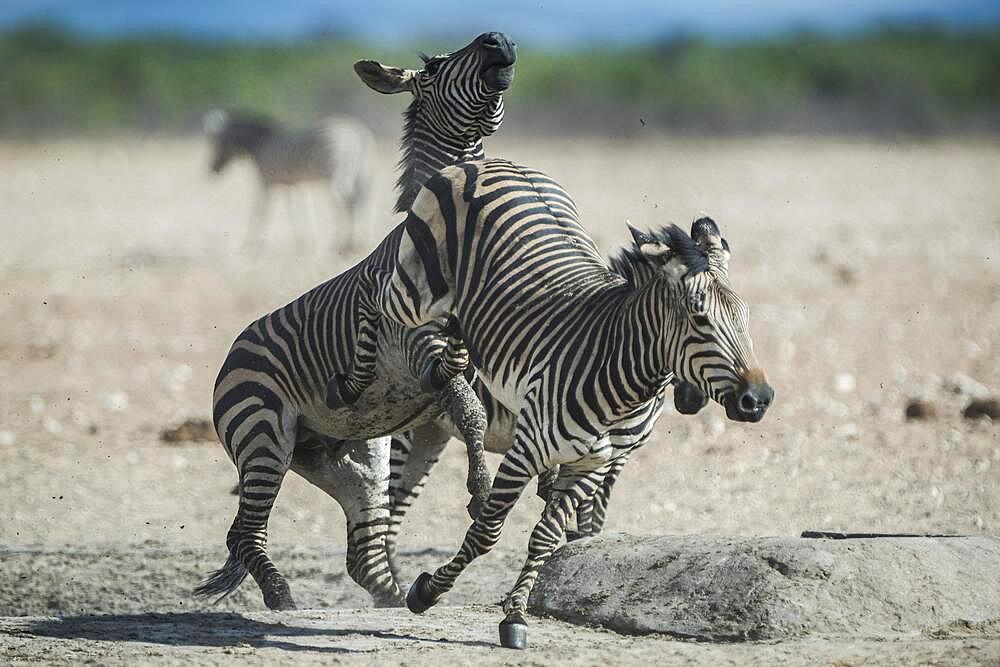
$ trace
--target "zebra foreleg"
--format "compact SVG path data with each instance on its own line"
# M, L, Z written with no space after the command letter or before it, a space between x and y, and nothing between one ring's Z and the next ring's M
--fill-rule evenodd
M367 441L335 441L328 439L300 444L296 449L291 468L335 499L344 510L348 526L346 566L350 577L371 594L376 606L402 606L403 596L390 568L386 546L386 536L389 520L388 490L390 438L386 437Z
M504 602L503 609L506 615L499 628L501 646L522 649L527 648L527 624L524 616L529 596L541 568L550 557L563 537L568 520L573 516L579 503L595 493L611 466L607 465L596 471L572 471L566 466L561 467L560 477L539 521L531 533L528 546L528 556L514 587Z
M370 304L366 304L369 288L365 285L358 290L363 296L358 308L358 327L352 367L349 373L334 373L327 382L325 402L330 409L336 409L353 405L361 395L376 379L376 367L378 344L378 329L381 318L377 311Z
M290 610L296 608L287 582L267 554L267 522L283 478L289 467L288 458L283 458L283 453L292 451L291 438L286 435L279 438L274 432L269 420L261 419L251 432L256 434L235 449L239 476L239 507L226 541L230 555L224 567L211 575L195 589L195 595L224 597L236 589L249 573L258 584L267 608L274 610Z
M401 524L412 503L419 497L431 468L436 464L449 439L449 435L441 428L433 424L428 424L405 434L394 436L392 440L390 463L390 516L386 539L387 554L391 570L397 581L401 581L397 550L397 539Z
M457 554L448 563L437 569L433 575L422 573L411 586L407 594L407 606L413 613L421 613L438 602L441 596L452 588L456 579L473 560L489 552L499 540L504 522L528 483L537 473L530 463L531 459L522 440L518 439L512 449L508 451L500 465L488 500L483 510L470 527Z
M471 497L467 509L471 518L476 519L488 500L492 483L490 473L485 461L484 444L487 422L487 416L484 406L462 374L450 379L439 394L439 404L444 412L449 415L454 425L461 434L466 445L468 458L467 489Z

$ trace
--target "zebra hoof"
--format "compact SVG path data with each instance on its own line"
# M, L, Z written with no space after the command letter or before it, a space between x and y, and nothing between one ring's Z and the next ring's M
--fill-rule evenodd
M499 634L501 647L523 650L527 648L527 625L525 619L519 614L513 614L505 618L499 625Z
M420 385L422 390L426 393L435 393L440 391L444 388L445 383L438 384L437 379L437 370L442 362L437 358L432 358L425 364L420 376Z
M438 599L431 592L429 588L431 578L430 574L423 572L417 578L410 587L407 593L406 600L407 607L412 613L419 614L424 612L432 606L437 603Z
M334 373L328 382L326 390L325 402L327 407L332 410L351 406L357 400L358 396L352 396L344 385L345 376L340 373Z
M291 595L287 582L282 579L275 579L262 586L262 592L265 604L271 611L290 611L298 609Z

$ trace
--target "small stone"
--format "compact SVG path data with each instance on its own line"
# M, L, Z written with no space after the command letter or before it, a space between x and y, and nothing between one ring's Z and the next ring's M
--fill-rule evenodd
M176 443L202 441L216 441L216 434L213 426L210 420L206 419L191 418L186 420L177 426L162 430L160 434L160 441L167 443Z
M846 373L839 373L835 379L835 389L838 393L845 394L853 392L856 387L856 379L852 374L844 372Z
M988 417L994 420L1000 418L1000 402L995 398L987 398L983 399L973 399L963 411L963 416L968 419L978 419L984 417Z
M907 403L905 409L905 416L907 420L921 420L932 419L936 417L937 411L935 407L931 402L924 399L910 399Z

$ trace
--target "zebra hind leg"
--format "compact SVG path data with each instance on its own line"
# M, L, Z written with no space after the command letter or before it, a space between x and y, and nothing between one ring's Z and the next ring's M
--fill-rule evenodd
M237 514L228 533L226 542L229 556L224 566L210 575L194 591L196 595L225 597L238 587L249 573L260 587L266 607L273 610L290 610L296 608L287 581L267 555L267 521L288 466L289 437L285 435L278 437L270 427L270 423L262 418L251 432L249 440L235 450L239 473L239 504Z
M435 424L427 424L407 433L393 437L392 442L390 462L390 516L386 539L386 548L390 567L397 581L401 581L397 547L398 536L401 524L408 510L420 495L429 473L438 460L449 440L448 433Z
M376 606L402 606L403 594L390 568L386 546L386 537L389 520L389 437L364 441L341 441L312 434L308 439L297 446L292 463L292 469L336 500L342 506L347 522L347 543L346 566L349 576L372 596Z
M515 585L502 605L506 615L499 628L501 646L522 649L527 648L527 623L524 616L527 608L528 597L542 567L555 550L564 534L567 522L574 514L580 501L591 496L597 491L610 467L606 466L596 471L572 471L563 466L558 480L540 519L530 535L528 547L528 556Z
M628 458L623 456L612 463L611 468L605 475L603 480L592 496L586 499L581 500L576 510L576 531L566 530L566 536L567 542L600 534L605 523L607 508L612 490Z

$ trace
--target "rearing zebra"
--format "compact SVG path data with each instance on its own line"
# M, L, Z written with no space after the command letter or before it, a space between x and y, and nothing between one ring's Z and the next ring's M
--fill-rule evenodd
M355 241L355 226L366 224L370 198L374 141L371 132L361 123L350 118L332 117L309 129L297 131L285 130L272 120L256 114L236 113L215 109L205 115L204 128L213 145L211 168L214 173L220 173L232 159L244 156L252 160L258 171L260 186L245 238L244 246L257 245L269 219L270 202L276 186L294 186L311 182L322 182L328 185L333 210L345 211L347 218L340 227L343 233L342 247L351 248ZM293 228L300 249L304 244L301 228L297 225Z
M439 394L422 392L415 374L443 345L435 326L413 331L388 323L376 333L382 351L379 380L357 410L329 407L325 402L327 380L332 374L348 369L355 350L359 289L363 276L387 273L396 259L400 234L395 232L362 262L248 326L234 342L216 381L212 412L217 433L239 474L240 505L227 537L229 556L224 567L210 576L195 592L205 595L225 594L235 589L249 572L257 582L269 609L295 608L287 582L265 552L267 519L287 469L292 469L336 499L344 509L348 525L347 569L351 577L371 593L377 604L400 604L403 597L386 561L385 535L389 512L387 505L389 442L384 436L420 425L447 411L465 438L470 455L469 490L485 501L490 481L482 455L483 409L463 378L457 378ZM403 149L407 178L402 180L398 207L407 208L418 188L409 181L453 162L483 156L482 138L499 128L503 115L502 93L512 81L515 45L502 33L486 33L455 53L428 59L422 71L386 67L372 61L360 61L354 68L367 84L383 93L409 91L415 96L408 112Z
M612 271L580 224L572 199L557 183L540 172L499 159L450 166L425 183L400 229L399 252L392 271L370 286L371 296L359 302L374 307L359 314L363 332L388 320L415 327L447 316L458 333L449 339L451 360L468 354L491 393L516 415L515 442L501 462L486 506L472 524L457 555L432 575L423 573L409 590L407 604L417 614L436 603L473 559L489 551L498 540L507 515L531 478L559 465L555 488L528 542L528 559L503 606L506 616L499 629L502 645L525 648L527 599L539 570L554 550L581 501L592 496L625 455L644 443L663 407L666 384L673 373L724 406L730 420L760 421L774 396L753 354L746 305L728 283L729 249L716 224L706 217L694 222L690 236L674 225L648 235L633 229L635 248L620 261L656 275L640 285ZM447 361L433 372L440 376L450 372ZM356 378L349 377L339 383L349 387Z

